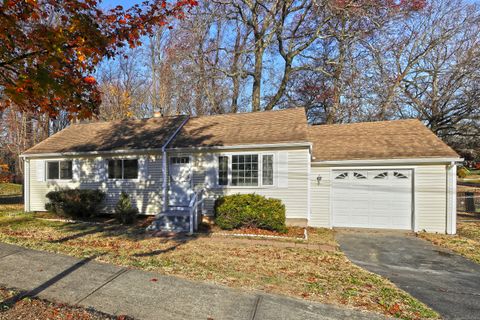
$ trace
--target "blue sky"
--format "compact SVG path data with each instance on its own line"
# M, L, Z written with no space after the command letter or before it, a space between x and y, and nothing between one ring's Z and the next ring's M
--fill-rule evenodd
M143 1L133 0L103 0L101 6L108 9L108 8L112 8L118 5L120 5L124 7L125 8L127 8L131 6L136 3L140 3Z

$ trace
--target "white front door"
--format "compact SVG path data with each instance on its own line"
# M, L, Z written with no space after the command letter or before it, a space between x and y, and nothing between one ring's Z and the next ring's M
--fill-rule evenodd
M188 206L193 193L192 186L192 168L191 164L190 157L186 156L177 156L169 158L169 205L174 206Z
M341 171L333 171L332 196L333 205L333 226L340 227L350 227L396 229L412 229L412 170L343 170Z

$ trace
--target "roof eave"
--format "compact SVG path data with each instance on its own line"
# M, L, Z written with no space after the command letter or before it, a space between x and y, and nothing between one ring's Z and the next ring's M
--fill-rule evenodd
M460 163L465 159L458 157L421 157L419 158L395 158L373 159L350 159L342 160L317 160L313 159L311 163L315 166L325 166L332 165L330 166L341 165L378 165L387 164L391 165L398 164L396 165L407 164L428 164L426 163L442 164Z

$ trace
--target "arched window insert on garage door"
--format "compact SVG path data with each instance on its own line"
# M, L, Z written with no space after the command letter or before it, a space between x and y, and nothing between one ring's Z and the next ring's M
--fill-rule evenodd
M373 178L375 179L386 179L388 175L388 172L383 172L381 173L380 173Z
M356 179L366 179L368 178L364 175L360 173L356 172L353 173L353 174Z
M405 175L399 172L395 172L393 173L394 177L401 179L407 179L409 178Z
M344 179L348 178L348 172L344 172L335 177L335 179Z

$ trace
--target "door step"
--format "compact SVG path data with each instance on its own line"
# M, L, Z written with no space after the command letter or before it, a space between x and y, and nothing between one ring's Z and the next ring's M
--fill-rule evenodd
M182 214L177 214L170 212L162 213L157 215L155 219L151 224L151 225L147 227L147 231L154 232L162 231L169 232L190 232L190 216L182 211Z

